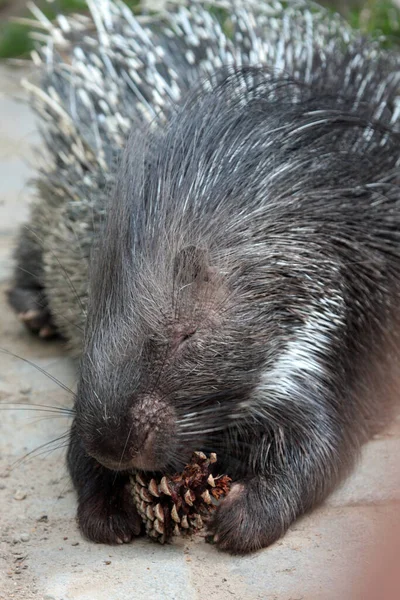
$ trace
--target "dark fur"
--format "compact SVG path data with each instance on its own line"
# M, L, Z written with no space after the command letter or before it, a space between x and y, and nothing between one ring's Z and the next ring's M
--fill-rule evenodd
M129 139L110 208L107 227L98 247L92 273L89 313L69 466L80 496L81 529L91 538L110 541L100 509L90 502L85 512L81 476L93 497L107 499L109 474L82 450L114 468L179 469L194 449L216 450L222 462L221 468L238 482L218 511L211 526L220 547L240 554L268 545L282 535L294 519L323 500L352 462L362 441L368 436L377 401L366 393L371 384L379 388L391 367L384 354L393 343L394 315L398 301L399 253L399 188L398 181L399 135L389 130L383 119L377 124L370 119L374 107L360 105L355 112L352 99L321 82L310 89L289 81L268 79L259 69L229 75L210 92L188 101L164 131ZM137 533L128 520L123 534ZM98 528L87 525L89 511Z
M128 469L172 470L181 468L193 450L217 451L222 469L237 482L210 525L220 548L240 554L274 543L297 517L323 500L352 464L361 443L369 437L379 409L375 390L383 396L395 359L399 270L400 266L399 135L390 128L390 105L396 90L388 90L388 109L376 123L374 105L354 105L356 86L343 90L345 59L332 76L325 72L309 87L255 68L220 76L210 92L196 94L180 108L165 129L131 136L124 154L105 229L94 252L86 336L68 464L79 498L78 516L83 534L99 542L126 541L139 532L139 525L125 496Z

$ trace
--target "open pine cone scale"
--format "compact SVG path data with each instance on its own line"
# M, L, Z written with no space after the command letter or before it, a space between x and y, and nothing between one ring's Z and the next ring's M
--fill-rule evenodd
M208 458L203 452L195 452L190 462L181 473L177 473L171 476L165 475L158 481L146 472L137 472L131 478L133 500L145 526L147 535L163 544L170 539L172 535L177 536L198 531L205 525L210 515L215 509L220 499L228 493L231 480L227 475L214 476L217 457L215 453L211 453Z

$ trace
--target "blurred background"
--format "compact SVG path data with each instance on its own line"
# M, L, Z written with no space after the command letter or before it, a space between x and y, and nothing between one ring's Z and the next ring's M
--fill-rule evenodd
M386 44L390 46L400 44L400 0L320 0L320 2L332 10L341 12L352 25L373 36L385 35L387 39ZM32 47L32 41L29 36L29 26L18 20L29 17L29 11L27 7L27 0L0 0L0 59L26 56ZM35 4L41 8L50 19L60 12L64 13L80 11L85 12L85 0L53 0L50 4L42 0L35 0ZM127 4L135 9L140 4L140 0L126 0ZM150 7L160 4L159 0L146 0L146 5Z

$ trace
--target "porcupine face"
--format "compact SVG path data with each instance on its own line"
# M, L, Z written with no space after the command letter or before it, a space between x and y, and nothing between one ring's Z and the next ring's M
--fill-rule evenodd
M94 253L86 335L77 404L77 426L87 451L111 468L161 469L171 464L176 470L189 458L193 450L218 451L220 434L231 427L259 377L260 368L265 359L265 342L271 335L256 303L244 302L239 279L248 280L246 293L256 297L252 285L252 267L242 257L242 248L233 246L229 236L225 241L224 228L228 222L223 209L214 208L210 198L204 197L205 190L217 204L231 193L218 180L207 191L208 161L220 161L211 154L214 132L208 132L212 139L197 140L209 118L209 107L205 106L196 123L196 107L190 110L181 132L179 116L164 133L134 135L128 142L111 202L105 230ZM218 103L212 99L214 114L219 115ZM261 263L257 248L254 261Z
M97 311L103 313L102 321L91 332L83 359L77 406L77 425L87 451L106 466L113 469L138 468L148 470L177 469L188 460L194 449L218 448L218 439L229 426L249 393L263 354L254 339L247 339L248 328L243 326L245 315L235 314L231 307L232 299L224 276L210 262L210 258L204 250L193 246L186 246L165 261L141 267L141 276L137 276L134 286L125 292L131 294L133 304L123 307L110 321L100 297ZM167 269L168 280L159 285Z

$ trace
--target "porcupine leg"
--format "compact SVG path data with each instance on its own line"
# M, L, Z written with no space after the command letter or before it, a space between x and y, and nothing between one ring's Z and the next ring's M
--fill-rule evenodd
M112 544L129 542L141 533L142 522L134 506L129 488L129 476L125 474L120 474L105 468L85 452L78 434L73 424L71 431L70 441L67 460L69 471L78 495L78 505L77 518L80 530L85 537L94 542Z
M342 326L337 315L336 322L324 318L324 301L317 305L326 330L320 325L319 338L315 337L311 321L301 325L274 364L264 373L247 406L249 417L254 416L253 425L249 419L247 434L242 430L239 439L231 446L232 464L235 457L236 473L232 473L235 482L226 498L218 508L210 529L219 547L232 553L243 554L268 546L280 538L297 518L317 505L330 493L353 464L365 434L365 389L371 389L386 371L372 368L368 353L358 345L354 346L353 361L349 365L348 354L343 353L340 341L345 334L337 328L348 327L347 320ZM364 336L365 348L386 347L383 339ZM347 330L349 340L354 339Z
M48 307L46 295L43 283L43 271L42 248L40 243L32 231L24 228L21 232L15 254L16 264L14 275L14 286L7 292L9 303L29 330L43 338L51 338L58 334Z
M267 468L253 476L239 478L233 485L228 495L218 508L209 529L218 547L233 554L245 554L268 546L280 538L298 517L318 504L333 489L338 479L339 449L335 458L335 447L330 439L324 439L310 430L308 436L293 432L283 439L281 433L279 456L271 457ZM266 444L261 443L259 447L259 463L264 459Z

